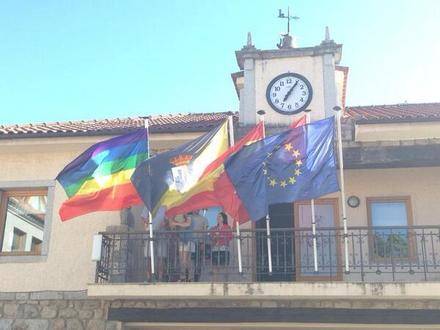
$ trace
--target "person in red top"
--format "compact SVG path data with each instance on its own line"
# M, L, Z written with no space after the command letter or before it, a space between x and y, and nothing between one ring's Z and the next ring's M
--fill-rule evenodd
M232 229L228 224L228 220L227 216L224 212L220 212L217 216L217 225L211 228L209 234L212 243L211 248L211 258L213 269L213 280L215 280L216 275L220 274L222 269L223 268L228 267L230 259L229 244L233 238ZM226 272L226 269L222 270Z

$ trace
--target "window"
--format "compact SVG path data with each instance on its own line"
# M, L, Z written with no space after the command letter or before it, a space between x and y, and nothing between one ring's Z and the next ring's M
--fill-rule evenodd
M34 255L41 255L44 232L47 204L47 189L35 189L33 190L9 190L1 192L0 217L0 230L1 234L0 239L0 252L2 255L13 254L25 255L29 254Z
M409 258L411 253L411 245L408 226L412 226L410 201L409 197L391 197L389 198L368 198L367 201L369 224L371 228L369 241L370 245L370 251L372 258L381 258L385 259L398 258Z
M16 228L14 228L13 233L13 237L10 251L24 251L25 247L26 237L26 233Z
M42 240L38 239L39 238L32 237L31 246L31 251L37 254L41 254L41 252Z

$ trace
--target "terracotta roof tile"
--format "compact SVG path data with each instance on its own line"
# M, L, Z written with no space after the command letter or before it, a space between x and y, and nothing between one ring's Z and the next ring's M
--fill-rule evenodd
M440 120L440 103L416 103L418 104L402 103L404 104L382 105L360 106L346 107L346 115L359 123L367 122L371 123L375 122L379 123L386 122L404 122L427 121L435 121Z
M75 121L47 123L41 123L17 125L0 125L0 138L36 137L57 136L105 135L106 134L119 134L131 129L139 128L144 126L144 117L130 117L126 118L104 119L103 120ZM149 116L150 131L154 133L183 132L201 132L210 130L234 112L220 112L218 113L203 113L183 114L163 115ZM234 120L238 120L237 113Z
M123 118L83 121L74 121L47 123L40 123L17 125L0 125L0 138L42 137L57 136L76 136L93 135L120 134L132 129L143 127L144 123L143 117ZM440 121L440 103L431 103L409 104L403 104L362 106L346 107L346 116L358 123L406 122L419 121ZM189 132L201 132L210 130L217 125L229 115L234 114L234 120L238 122L238 114L231 112L221 112L217 113L203 113L160 115L150 116L150 130L154 133Z

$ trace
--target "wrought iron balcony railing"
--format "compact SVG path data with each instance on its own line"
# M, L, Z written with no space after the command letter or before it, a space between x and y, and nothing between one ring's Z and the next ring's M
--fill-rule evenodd
M96 282L124 283L135 282L176 282L180 281L221 282L287 281L314 280L366 282L423 281L440 281L440 226L413 226L411 227L350 227L348 232L350 272L345 273L342 243L344 237L342 228L320 228L313 237L311 229L272 229L270 237L271 242L272 272L269 272L269 263L266 231L258 229L250 230L241 230L240 238L232 231L215 232L211 231L198 232L190 231L161 231L155 232L152 240L155 271L151 271L151 261L150 238L148 232L102 233L103 237L101 260L97 262ZM241 248L242 270L239 273L238 244ZM316 267L313 245L313 239L316 239Z

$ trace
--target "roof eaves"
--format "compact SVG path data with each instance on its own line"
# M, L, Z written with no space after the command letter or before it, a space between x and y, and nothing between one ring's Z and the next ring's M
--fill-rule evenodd
M132 128L124 128L106 129L94 131L80 130L82 131L71 132L61 131L57 132L53 132L19 133L12 133L0 134L0 140L15 139L47 138L64 137L86 137L99 136L116 135L125 134L136 130L142 127L134 127ZM159 134L164 133L186 133L184 132L193 133L200 132L202 133L208 131L216 126L217 122L212 125L201 127L180 127L158 128L151 127L150 130L151 133Z
M355 124L363 125L366 124L376 124L397 123L404 123L425 122L436 122L440 121L440 117L420 117L416 118L412 117L387 118L375 118L369 119L364 117L359 119L353 118Z

